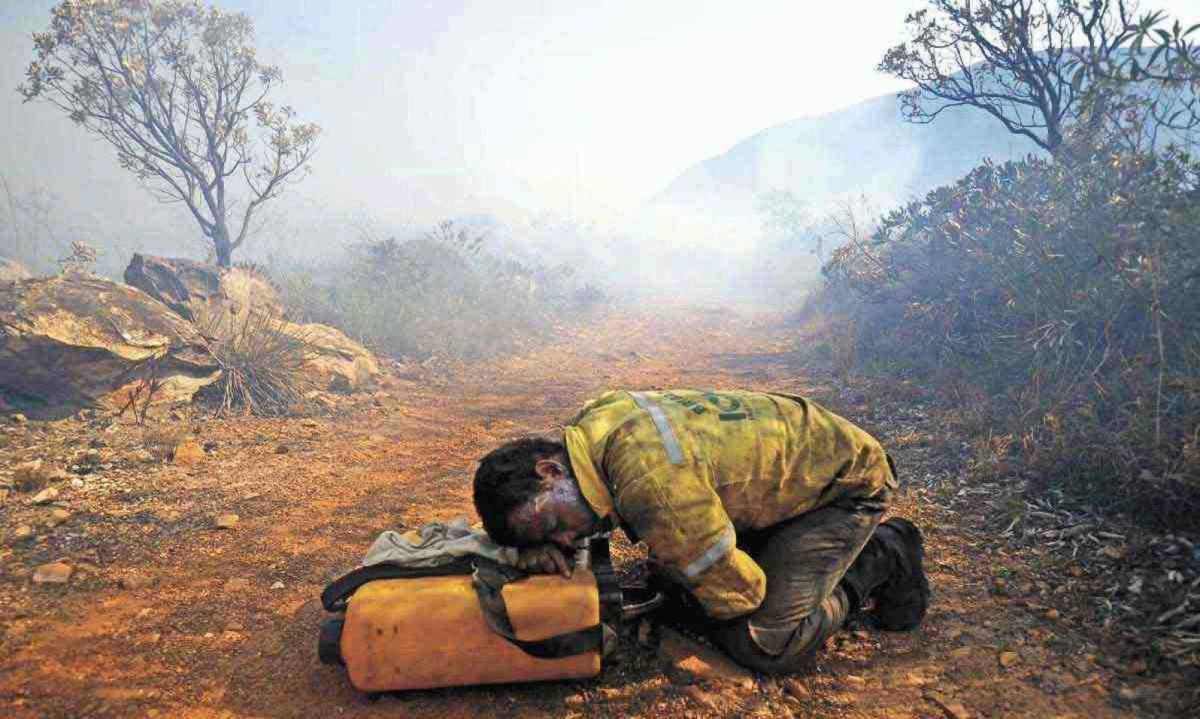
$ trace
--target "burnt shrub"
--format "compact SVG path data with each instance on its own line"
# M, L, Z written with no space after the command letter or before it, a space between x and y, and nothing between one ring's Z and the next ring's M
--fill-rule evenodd
M984 402L988 436L1013 437L1002 449L1034 479L1033 487L1056 487L1104 505L1172 525L1200 525L1200 165L1183 153L1158 155L1103 153L1071 165L1033 158L1003 165L984 164L967 176L883 217L875 233L840 247L824 267L823 305L847 319L838 326L851 328L858 366L897 364L918 369L926 381Z

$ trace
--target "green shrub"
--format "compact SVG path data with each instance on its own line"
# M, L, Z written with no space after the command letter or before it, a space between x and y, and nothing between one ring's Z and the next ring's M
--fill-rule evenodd
M1124 510L1148 512L1168 524L1200 524L1200 223L1200 165L1184 154L1159 155L1104 154L1071 166L1038 159L979 167L966 177L884 217L874 235L841 247L824 267L826 303L853 318L859 363L887 360L918 368L941 386L972 384L987 401L996 436L1014 435L1013 450L1045 485L1055 485Z

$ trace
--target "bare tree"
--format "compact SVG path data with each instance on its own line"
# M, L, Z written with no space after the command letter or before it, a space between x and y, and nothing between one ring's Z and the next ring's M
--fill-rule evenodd
M244 15L207 7L194 0L65 0L53 9L50 30L34 35L35 60L27 67L27 81L18 89L27 101L41 98L64 111L77 123L115 146L121 165L138 175L163 202L183 202L208 239L220 265L229 267L233 251L245 242L258 208L307 172L319 130L315 124L295 123L293 109L268 102L267 96L280 80L279 69L259 63L253 44L253 23Z
M903 115L911 122L928 123L949 107L968 106L980 109L995 117L1009 132L1026 137L1055 156L1062 153L1069 125L1082 113L1082 87L1074 67L1081 56L1091 60L1113 56L1128 38L1127 29L1133 24L1130 9L1123 0L930 0L930 6L909 15L905 20L911 39L888 50L878 69L914 83L917 87L901 95Z

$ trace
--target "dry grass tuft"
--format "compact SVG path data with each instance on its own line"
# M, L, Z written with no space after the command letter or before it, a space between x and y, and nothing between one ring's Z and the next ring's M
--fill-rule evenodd
M240 315L214 310L199 317L197 322L222 370L220 380L204 390L204 396L215 404L219 415L235 415L281 416L294 412L302 405L304 394L311 389L302 369L311 343L303 335L285 331L279 321L263 313L245 312Z

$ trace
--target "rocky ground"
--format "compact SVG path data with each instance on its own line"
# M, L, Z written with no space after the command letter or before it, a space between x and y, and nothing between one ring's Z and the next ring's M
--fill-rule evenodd
M1183 609L1162 623L1188 622L1196 575L1186 537L1138 541L1132 532L1059 504L1028 505L1005 487L963 483L962 471L970 446L947 430L917 388L843 385L805 366L791 331L771 317L692 309L658 317L617 315L535 353L483 366L429 368L388 378L379 392L331 402L326 414L309 418L213 420L185 409L138 426L129 418L87 415L45 424L12 417L0 432L0 715L17 717L142 716L200 717L319 716L666 716L1039 717L1187 716L1197 700L1184 626L1182 644L1157 644L1126 632L1143 593L1183 591ZM594 681L430 691L367 698L354 692L339 669L319 664L314 651L321 589L328 580L352 567L378 532L471 514L468 480L476 458L504 439L563 420L585 399L606 387L770 387L813 396L879 435L895 453L907 489L895 512L915 519L926 533L934 603L922 630L892 635L854 627L833 640L809 673L784 680L750 675L678 635L646 627L623 641L622 661ZM1135 559L1147 552L1162 560L1166 579L1141 574Z

